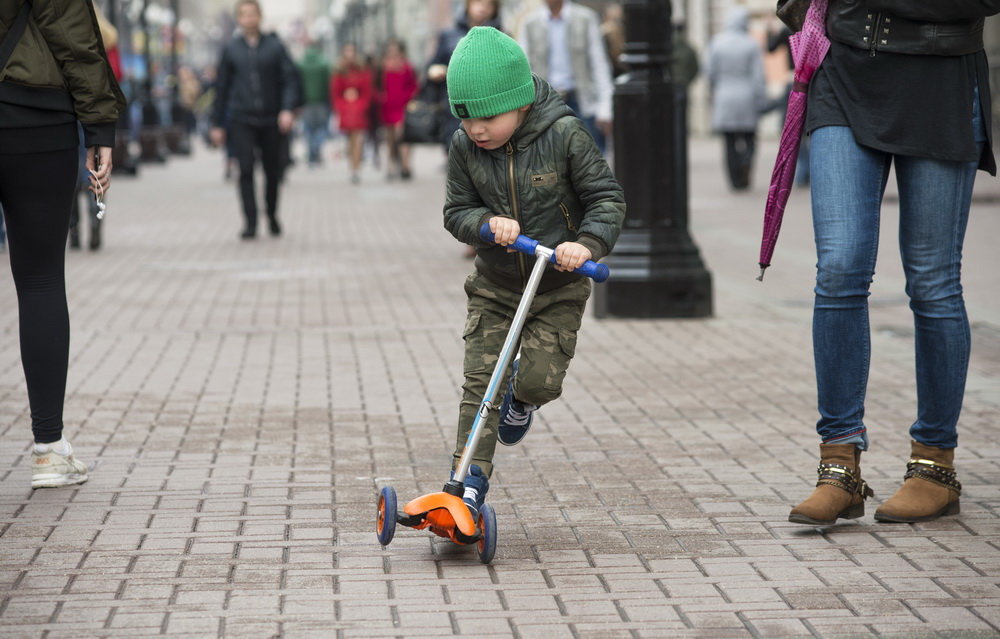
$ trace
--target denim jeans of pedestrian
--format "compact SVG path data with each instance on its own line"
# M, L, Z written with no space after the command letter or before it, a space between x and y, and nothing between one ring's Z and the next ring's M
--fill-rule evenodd
M813 325L814 350L820 418L816 426L823 443L853 443L863 450L868 448L867 430L863 420L871 350L868 304L869 289L874 276L879 234L880 210L891 164L895 164L900 206L899 244L915 331L917 415L910 429L911 438L923 444L941 448L957 447L957 424L963 400L970 350L970 333L960 278L962 251L977 164L892 155L857 144L849 127L822 127L811 134L811 177L813 218L818 260Z
M308 104L303 108L301 120L302 120L304 136L307 142L308 158L308 164L313 165L322 164L322 148L328 137L330 112L328 107L323 104Z

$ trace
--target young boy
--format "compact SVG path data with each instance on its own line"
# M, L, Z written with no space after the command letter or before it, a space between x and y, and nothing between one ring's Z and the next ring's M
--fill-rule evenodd
M513 446L527 434L535 410L560 396L562 383L575 350L578 330L591 289L589 279L571 272L589 259L598 260L611 250L619 234L625 214L624 193L584 125L545 81L532 74L524 52L514 40L492 27L475 27L457 44L446 73L451 112L463 121L450 146L444 219L446 228L458 239L477 248L476 270L467 278L468 314L463 336L465 343L463 398L461 402L454 466L458 463L530 272L530 257L505 249L521 233L555 249L557 263L544 274L520 338L520 357L513 364L500 410L491 411L465 481L465 501L476 518L486 496L496 442ZM487 244L479 238L479 228L488 221L498 244Z

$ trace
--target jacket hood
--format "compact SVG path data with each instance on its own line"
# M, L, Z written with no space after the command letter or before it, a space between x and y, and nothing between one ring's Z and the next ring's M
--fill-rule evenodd
M520 151L530 144L554 123L561 118L574 113L547 82L535 74L531 74L535 84L535 99L526 119L513 135L512 142L515 148Z
M749 27L749 12L745 7L735 6L728 11L726 17L726 30L729 31L744 33L748 31Z

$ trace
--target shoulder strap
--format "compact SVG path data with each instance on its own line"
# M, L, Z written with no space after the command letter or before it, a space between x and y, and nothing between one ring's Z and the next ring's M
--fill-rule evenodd
M0 45L0 73L5 68L10 57L21 38L25 29L28 19L31 7L31 0L26 0L21 8L4 39Z

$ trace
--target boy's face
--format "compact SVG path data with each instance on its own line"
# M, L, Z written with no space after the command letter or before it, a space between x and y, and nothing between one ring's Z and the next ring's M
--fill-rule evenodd
M471 118L462 120L462 125L467 134L478 147L488 150L493 150L505 146L518 127L524 121L530 106L527 106L486 118Z

